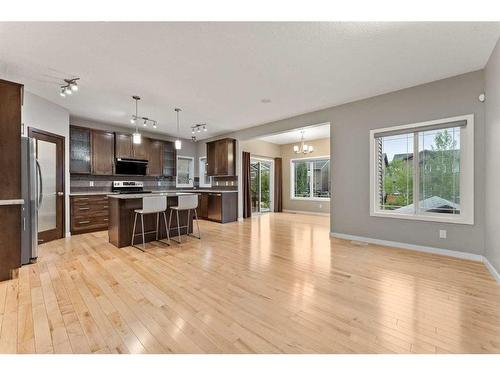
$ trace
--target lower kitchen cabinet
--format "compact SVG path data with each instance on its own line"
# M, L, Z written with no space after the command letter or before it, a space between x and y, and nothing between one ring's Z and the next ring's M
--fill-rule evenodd
M222 192L220 193L214 192L208 193L199 193L199 200L198 213L200 218L222 223L232 222L237 220L238 212L237 200L238 196L237 192Z
M107 230L108 228L109 215L108 210L108 197L105 195L70 196L71 212L71 234L78 234L96 231Z

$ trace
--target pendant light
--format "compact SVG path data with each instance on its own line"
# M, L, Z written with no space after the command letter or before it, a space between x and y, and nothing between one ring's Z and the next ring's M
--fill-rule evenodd
M175 141L175 148L176 150L180 150L182 146L182 144L180 138L180 127L179 116L179 112L182 110L179 108L175 108L174 111L176 112L177 116L177 138Z
M132 136L133 142L133 144L141 144L141 135L138 131L137 122L136 120L138 116L138 102L140 99L140 97L139 96L135 96L131 97L135 100L135 106L136 108L135 113L135 117L132 119L134 120L132 123L136 124L135 131Z

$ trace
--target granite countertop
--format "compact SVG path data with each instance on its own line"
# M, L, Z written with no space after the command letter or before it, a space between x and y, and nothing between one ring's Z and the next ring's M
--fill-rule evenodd
M155 190L150 193L143 193L146 194L152 194L173 193L237 193L237 190L225 190L203 189L187 189L185 190L179 189L177 190ZM73 196L78 196L99 195L108 195L106 196L114 195L118 195L118 193L107 191L90 191L86 192L72 192L68 195ZM127 195L126 193L121 195Z
M109 194L108 196L109 198L122 199L134 199L146 197L157 196L161 196L174 197L184 195L192 195L196 193L188 192L154 192L153 193L149 193L127 194Z
M89 191L87 192L72 192L68 195L72 196L76 196L101 195L108 195L119 194L108 191Z

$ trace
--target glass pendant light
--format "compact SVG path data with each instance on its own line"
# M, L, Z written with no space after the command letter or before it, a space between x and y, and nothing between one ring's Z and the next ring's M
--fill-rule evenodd
M137 121L134 121L135 125L136 125L135 130L135 131L132 136L133 144L141 144L141 135L138 131L137 125ZM134 119L138 117L138 102L140 99L140 97L138 96L134 96L132 97L135 101L136 106L135 117Z
M180 139L180 129L179 116L179 112L182 110L179 108L175 108L174 110L177 114L177 138L175 141L175 148L176 150L180 150L182 147L182 143Z

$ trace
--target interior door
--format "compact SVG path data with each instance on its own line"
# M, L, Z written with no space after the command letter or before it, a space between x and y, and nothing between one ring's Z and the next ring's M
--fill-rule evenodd
M29 127L29 137L35 138L35 145L37 162L38 182L38 200L39 204L38 209L38 242L42 243L57 239L64 237L65 197L64 174L64 137Z

